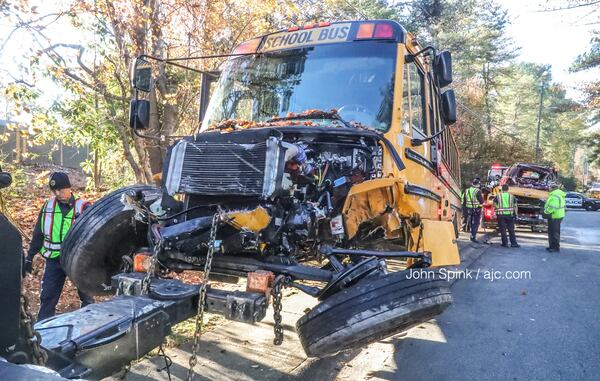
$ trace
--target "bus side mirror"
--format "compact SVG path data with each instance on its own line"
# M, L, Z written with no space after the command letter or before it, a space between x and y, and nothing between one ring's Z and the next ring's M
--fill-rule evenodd
M5 188L11 185L12 181L12 176L7 172L0 171L0 189Z
M152 77L152 72L150 63L146 60L142 58L138 57L135 62L133 71L132 82L134 88L140 91L149 92L151 87Z
M435 56L434 61L434 72L440 88L446 87L453 82L452 74L452 62L451 53L448 51L443 51Z
M441 94L441 105L443 118L446 125L450 125L455 123L457 119L456 103L454 90L448 90Z
M135 99L130 102L129 119L129 126L135 130L145 129L149 127L150 117L150 101L146 100Z

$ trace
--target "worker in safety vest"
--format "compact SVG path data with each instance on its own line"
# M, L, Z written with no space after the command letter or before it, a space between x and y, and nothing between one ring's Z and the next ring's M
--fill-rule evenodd
M549 246L545 249L551 252L560 252L560 226L565 214L565 193L560 189L558 184L554 183L550 187L551 191L544 207L544 213L548 219L548 234Z
M476 237L480 223L481 219L481 213L483 202L484 202L482 193L480 189L480 182L479 178L474 178L472 181L472 186L467 189L465 195L465 203L468 213L468 222L470 234L470 240L473 242L478 243Z
M508 247L508 241L506 231L508 230L511 246L515 248L520 247L517 242L515 232L515 218L518 212L518 208L516 200L514 196L508 192L509 188L508 184L503 184L501 188L501 192L497 194L494 200L495 210L500 231L502 243L502 247Z
M55 309L60 297L66 279L66 275L60 264L61 246L64 238L75 220L90 204L86 201L72 194L70 181L68 175L63 172L54 172L50 178L49 185L52 195L44 204L39 214L34 229L23 272L32 273L32 260L39 251L46 260L46 264L41 286L40 305L38 316L38 321L55 315ZM93 298L78 290L78 293L82 307L94 302Z
M466 197L465 197L467 190L466 186L462 191L461 194L461 204L462 224L462 231L464 232L468 232L468 223L469 219L468 210L466 206Z

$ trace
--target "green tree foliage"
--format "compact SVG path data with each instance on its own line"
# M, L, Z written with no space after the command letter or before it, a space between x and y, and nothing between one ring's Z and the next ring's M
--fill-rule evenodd
M589 50L579 55L573 63L571 70L575 72L581 71L594 72L598 73L600 69L600 31L596 30L591 38ZM597 76L596 79L586 82L582 88L585 98L585 103L591 114L590 119L592 124L596 125L600 124L600 80ZM597 130L591 134L588 145L589 156L590 162L600 166L600 131Z
M600 31L596 30L594 33L590 41L590 49L586 52L579 55L573 63L571 70L576 71L586 70L600 66Z

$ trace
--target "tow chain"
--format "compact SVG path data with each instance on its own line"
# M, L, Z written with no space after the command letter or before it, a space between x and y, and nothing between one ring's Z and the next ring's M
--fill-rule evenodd
M44 366L48 358L47 352L40 347L41 339L41 335L33 328L33 317L28 311L28 301L25 295L21 295L21 307L20 311L21 319L21 325L25 330L27 338L27 342L31 349L32 353L32 363L40 366Z
M289 283L290 279L287 275L280 275L275 279L271 293L273 297L274 321L274 332L275 336L273 342L273 344L278 346L282 344L284 336L283 332L282 317L281 313L282 309L282 289Z
M158 261L158 255L162 249L163 242L161 239L154 247L152 256L150 264L147 269L146 274L143 280L142 279L142 284L141 295L149 295L151 279L155 274L156 270L156 265Z
M221 216L218 212L213 217L212 223L209 235L207 256L204 268L203 279L199 292L197 312L195 322L194 340L192 346L191 355L189 359L189 367L186 380L189 381L193 381L195 376L194 368L197 363L197 354L199 347L199 341L202 333L204 309L205 307L206 294L212 263L214 251L214 247L218 226L221 220Z

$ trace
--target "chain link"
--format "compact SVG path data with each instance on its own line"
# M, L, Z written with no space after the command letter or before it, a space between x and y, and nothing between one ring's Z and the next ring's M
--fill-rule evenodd
M28 311L28 301L25 295L21 295L21 309L20 313L21 317L21 325L23 329L25 329L28 345L30 346L32 353L32 363L36 365L44 366L48 358L47 352L40 347L41 337L37 331L36 332L33 326L33 317Z
M152 256L150 264L147 269L146 274L143 280L142 279L142 284L141 295L148 295L150 290L151 278L155 275L157 262L158 262L158 255L162 249L163 242L161 239L154 247Z
M204 270L202 283L199 292L197 312L195 322L194 340L192 347L191 355L189 359L189 367L187 375L187 381L193 381L195 376L194 368L197 363L197 354L199 347L199 341L202 333L204 309L205 307L206 294L213 258L216 235L221 218L220 214L216 213L213 217L211 228L209 235L208 248Z
M284 275L280 275L275 279L271 293L273 297L274 321L274 332L275 336L272 344L279 346L283 343L284 334L283 332L282 317L281 313L282 309L282 298L283 300L282 290L287 284L289 281L289 277Z

